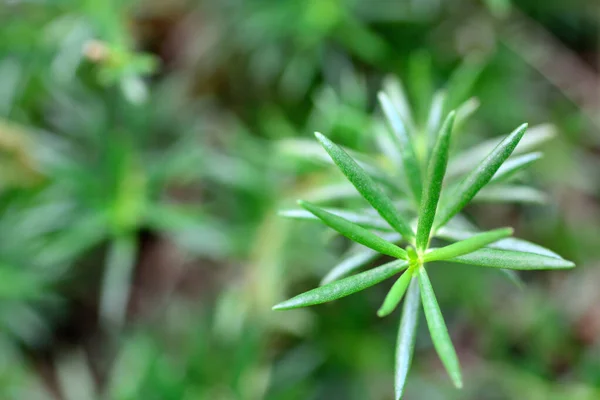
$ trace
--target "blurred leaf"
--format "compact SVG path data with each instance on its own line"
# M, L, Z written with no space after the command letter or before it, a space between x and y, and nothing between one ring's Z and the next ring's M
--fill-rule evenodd
M542 158L542 152L535 152L533 153L528 153L523 155L510 158L500 167L490 182L492 183L496 182L505 181L512 177L515 173L521 170L530 165L534 162Z
M395 110L391 101L384 92L379 92L378 97L384 112L393 131L391 137L402 157L406 177L415 199L419 204L422 190L422 178L418 159L415 152L414 143L406 127L397 111Z
M537 254L506 250L483 248L468 254L446 260L447 261L486 267L511 269L522 270L551 269L565 269L572 268L576 265L570 261L541 255Z
M468 172L475 168L498 144L502 142L503 138L493 138L478 144L454 156L448 167L448 175L454 177ZM549 124L539 125L527 129L527 132L519 142L513 152L513 156L530 152L556 136L556 130L554 126Z
M320 286L327 284L351 273L380 257L379 253L373 250L358 245L357 247L353 248L344 255L339 263L331 269L327 275L321 280ZM394 243L401 241L402 237L397 233L383 234L382 236L385 240Z
M491 185L483 189L474 197L473 201L476 202L511 203L524 203L543 204L547 202L547 195L539 190L527 186L505 185L497 184L499 185Z

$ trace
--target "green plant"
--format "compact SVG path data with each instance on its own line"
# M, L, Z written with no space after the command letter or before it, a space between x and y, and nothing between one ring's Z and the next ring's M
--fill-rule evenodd
M405 123L407 116L397 102L392 102L386 93L380 93L380 102L393 130L391 141L399 155L408 185L398 190L410 204L399 213L398 206L374 180L380 175L366 169L363 161L356 161L342 148L320 133L316 133L317 138L329 156L359 193L376 211L378 216L373 213L357 213L351 210L325 209L309 202L299 201L299 205L311 215L351 240L372 250L395 259L381 266L345 278L338 279L366 263L364 259L350 266L339 264L322 286L275 305L272 309L283 310L315 305L341 298L374 285L397 274L402 273L388 293L377 315L382 317L391 313L406 295L397 341L395 385L396 399L402 397L414 350L419 307L422 302L426 319L434 346L443 364L457 389L462 387L462 378L458 359L449 335L425 266L434 261L469 264L507 270L562 269L574 267L573 263L542 247L517 239L506 239L514 233L510 227L484 232L457 229L461 224L458 214L488 183L505 179L537 159L540 155L533 153L509 159L527 130L527 124L523 124L494 146L481 161L469 160L475 164L458 182L449 184L445 179L451 139L457 113L450 112L438 130L417 130ZM443 247L433 247L432 242L436 237L457 242ZM284 213L293 217L307 218L306 214L294 211ZM434 108L443 109L443 101L434 100ZM509 195L510 190L500 190L500 196ZM414 205L412 221L410 203ZM399 246L400 242L407 244L404 248Z

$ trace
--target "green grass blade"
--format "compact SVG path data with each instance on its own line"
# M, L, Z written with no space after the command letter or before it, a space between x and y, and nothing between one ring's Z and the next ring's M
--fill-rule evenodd
M520 270L560 269L574 268L575 264L567 260L530 253L521 252L506 250L483 248L468 254L446 260L446 261L486 267Z
M490 154L470 173L461 181L452 195L446 198L443 203L434 226L436 229L442 226L446 223L472 200L480 189L488 183L504 161L508 158L523 136L527 128L527 124L523 124L514 131L494 148Z
M423 266L419 270L419 281L421 293L421 297L428 326L434 346L443 364L451 378L454 385L458 388L462 388L462 378L460 368L459 361L449 335L442 315L427 273Z
M385 93L380 92L378 96L383 110L393 131L392 139L402 155L402 159L408 183L411 190L418 204L419 203L422 190L422 179L419 162L416 155L413 141L408 132L407 129L400 116Z
M451 112L446 119L441 129L429 163L426 188L423 193L419 213L419 218L416 239L416 245L419 250L423 250L427 248L432 225L434 221L447 165L451 134L453 127L455 117L455 113Z
M508 159L499 169L493 177L491 182L498 182L505 181L512 177L516 173L532 164L534 162L542 158L543 154L540 152L532 152L534 153L529 153Z
M370 270L336 281L309 291L282 302L274 306L272 310L284 310L305 307L324 303L338 299L363 290L376 284L396 274L408 266L408 262L401 260L396 260L391 262Z
M395 230L401 234L408 240L414 237L414 234L408 223L402 219L390 199L377 187L373 181L358 165L349 155L323 135L317 132L314 134L320 142L339 168L360 193Z
M378 311L377 310L377 314L380 318L386 316L393 312L402 299L407 289L412 277L412 272L409 270L407 270L399 277L390 290L386 296L382 305Z
M395 399L400 400L403 394L414 351L418 321L420 301L420 292L418 278L414 277L411 282L405 300L397 338L396 351L395 374Z
M343 218L328 212L317 206L307 202L299 201L298 204L305 209L317 217L327 225L338 232L352 240L379 252L396 258L409 259L405 250L387 241L367 230Z
M325 211L343 218L355 224L368 229L374 229L382 231L393 231L393 229L388 225L386 221L382 219L377 215L369 215L341 209L333 208L324 208ZM318 220L318 217L306 210L302 209L289 209L285 210L278 211L279 216L286 218L301 220Z
M346 253L341 261L331 269L321 281L320 286L324 285L337 280L351 274L360 268L380 257L380 253L357 244L354 248L352 248ZM402 238L397 232L381 235L385 240L394 243L399 242Z
M423 256L423 262L429 262L443 260L459 256L470 253L499 240L507 237L513 234L513 228L502 228L475 235L469 238L447 246L430 251Z

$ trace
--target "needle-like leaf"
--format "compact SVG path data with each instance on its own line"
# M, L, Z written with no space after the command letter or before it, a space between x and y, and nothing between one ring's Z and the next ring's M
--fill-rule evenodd
M567 260L530 253L487 248L483 248L468 254L448 259L447 261L486 267L522 270L557 269L566 269L574 267L575 264Z
M365 265L377 259L380 255L380 253L368 248L363 247L362 245L356 244L357 249L355 248L351 248L339 263L331 269L321 281L319 286L322 286L346 276L354 272ZM385 234L381 235L383 239L392 243L398 243L402 238L399 233L394 232L394 233Z
M433 224L442 187L444 177L447 165L450 139L455 117L455 112L451 112L446 119L441 129L430 159L429 164L427 178L427 183L423 193L421 201L416 239L416 245L419 250L425 250L428 245L431 228Z
M345 219L334 214L330 213L319 207L310 203L302 201L298 201L299 205L317 217L327 225L338 232L352 240L379 252L396 258L409 259L405 250L387 241L367 230Z
M462 379L459 362L453 345L450 338L431 284L425 268L421 267L419 270L419 281L421 293L421 297L428 326L434 346L443 364L450 376L454 385L458 388L462 388Z
M413 143L404 123L388 97L385 93L380 92L378 96L383 110L393 131L392 139L401 152L407 180L417 202L419 202L422 190L421 172Z
M420 292L418 279L415 275L412 280L409 287L403 307L402 315L397 338L396 349L395 376L395 399L400 400L403 394L414 351L418 321L420 301Z
M301 294L274 306L272 310L282 310L298 308L320 304L338 299L368 288L396 274L408 266L408 262L403 260L396 260L376 268L336 281Z
M527 124L523 124L514 131L494 148L490 154L470 173L459 183L453 194L445 199L438 214L434 227L436 229L442 226L446 223L464 207L477 193L483 186L487 184L502 164L510 155L521 139L527 128Z
M506 237L511 236L513 232L513 228L502 228L475 235L469 238L441 248L434 249L423 256L423 262L429 262L448 259L470 253L481 248Z
M394 229L401 234L408 240L415 236L408 223L402 219L391 201L375 184L372 180L357 164L349 155L323 135L316 131L315 135L336 164L348 179L356 188L361 194Z
M383 317L388 315L395 310L395 309L400 302L406 291L411 280L412 276L411 270L406 270L397 280L392 287L386 296L382 305L377 312L378 317Z

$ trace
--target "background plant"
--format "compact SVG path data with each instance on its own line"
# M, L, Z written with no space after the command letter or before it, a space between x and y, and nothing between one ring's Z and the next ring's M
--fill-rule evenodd
M557 251L580 266L568 272L519 273L526 290L518 290L496 270L457 265L427 269L463 370L465 383L462 391L452 391L422 321L405 398L481 399L493 392L498 398L598 398L596 302L597 215L595 67L597 24L596 2L581 0L568 4L461 0L380 4L374 8L371 1L309 2L301 8L291 2L195 2L70 0L55 2L5 1L0 4L0 256L8 285L1 301L0 397L10 399L158 398L389 399L392 395L393 355L397 324L394 318L377 318L375 312L393 282L382 284L329 305L277 314L270 307L288 293L299 293L316 286L330 267L355 252L371 254L360 265L371 267L378 254L321 229L318 224L289 221L276 215L280 209L308 214L291 202L299 197L330 209L344 209L361 216L374 213L339 173L311 135L316 129L361 157L361 166L380 175L377 181L405 215L415 218L417 207L408 188L386 184L384 178L402 184L402 163L386 140L388 128L376 99L381 86L394 103L392 75L402 82L417 133L427 128L430 107L442 88L448 100L440 116L466 105L473 115L454 126L446 183L473 167L458 160L479 161L491 148L472 159L461 152L527 120L532 123L524 138L537 137L533 146L516 148L513 157L544 149L545 156L498 186L516 185L535 189L536 196L523 197L532 191L506 191L493 206L481 193L453 224L462 233L513 225L518 236ZM126 316L120 329L106 330L99 317L102 278L116 226L124 226L135 242ZM226 360L221 366L204 360ZM300 157L305 149L316 157Z

